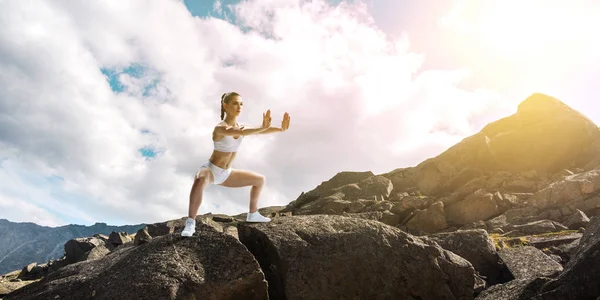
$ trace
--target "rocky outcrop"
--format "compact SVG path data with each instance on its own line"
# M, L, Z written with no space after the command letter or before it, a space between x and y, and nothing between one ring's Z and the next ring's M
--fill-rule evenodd
M42 279L7 295L5 299L140 299L267 299L267 284L256 260L238 240L204 225L200 225L197 232L197 238L182 238L178 235L169 234L155 238L150 242L140 246L130 244L118 248L110 254L100 259L86 261L66 266Z
M538 174L553 174L561 170L570 168L575 165L584 166L594 158L592 146L600 137L600 132L595 124L586 117L553 97L541 94L533 94L520 104L516 113L489 124L476 134L466 138L436 157L426 160L414 168L402 170L404 176L416 185L422 193L429 195L442 195L458 189L462 185L485 174L490 174L500 171L505 171L515 174L533 171ZM534 188L531 179L518 182L508 182L508 185L526 190ZM556 142L569 140L568 143Z
M474 271L470 263L453 253L445 250L435 243L426 239L419 239L390 226L374 221L338 216L299 216L277 219L265 224L240 224L239 231L240 240L257 258L269 283L269 299L339 299L358 298L362 299L379 298L402 299L467 299L473 297Z

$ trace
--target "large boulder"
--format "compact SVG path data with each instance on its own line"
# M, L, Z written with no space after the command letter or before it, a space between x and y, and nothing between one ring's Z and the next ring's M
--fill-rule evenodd
M537 299L547 299L551 300L566 299L594 299L600 295L600 262L600 217L592 217L580 241L577 249L565 267L564 271L552 281L543 286Z
M448 206L445 210L447 218L450 223L462 225L476 221L485 220L496 216L500 214L500 210L494 198L494 195L482 189L480 189L459 202Z
M150 242L137 246L131 243L117 247L111 254L99 259L86 261L66 266L40 280L7 295L3 300L16 299L202 299L267 299L267 284L256 260L239 241L229 235L217 231L207 226L201 224L197 229L197 235L192 238L183 238L179 235L169 234L153 238Z
M561 265L537 248L529 246L522 246L520 247L499 249L498 254L512 275L516 279L530 279L538 277L553 277L559 274L564 269Z
M88 253L96 248L105 248L105 241L100 238L94 237L88 238L78 238L72 239L68 241L64 244L65 256L65 262L69 264L81 261L87 259ZM101 252L107 253L107 249Z
M422 231L426 233L434 233L447 228L448 225L444 211L444 205L442 201L438 201L426 210L417 210L414 214L414 216L410 219L406 225L407 228L411 230Z
M426 236L437 243L443 248L453 252L469 261L478 273L486 278L487 283L491 285L498 283L501 279L501 272L503 264L496 250L494 243L491 239L486 231L481 229L476 229L472 230L463 230L447 233L439 233Z
M475 280L474 270L470 263L452 252L444 250L435 242L410 235L394 227L388 226L379 222L333 215L311 215L275 219L269 223L255 224L239 224L239 239L254 254L261 266L269 283L269 295L270 299L426 299L472 299Z

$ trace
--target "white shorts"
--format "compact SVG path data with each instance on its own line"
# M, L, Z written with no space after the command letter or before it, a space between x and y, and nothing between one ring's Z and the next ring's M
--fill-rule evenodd
M214 178L213 184L217 185L223 183L230 175L232 171L231 167L227 169L223 169L213 164L209 161L208 161L203 164L200 168L209 168L211 172L213 175L213 180ZM199 177L198 176L198 173L197 172L195 178Z

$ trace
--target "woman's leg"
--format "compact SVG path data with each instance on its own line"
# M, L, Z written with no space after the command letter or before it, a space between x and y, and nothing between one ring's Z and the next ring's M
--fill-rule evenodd
M191 237L195 232L195 224L196 226L195 218L197 214L199 208L202 202L203 194L204 190L209 184L213 182L213 176L211 171L207 168L202 168L196 175L190 193L189 202L188 217L185 223L185 226L181 233L181 237Z
M250 193L249 213L255 213L258 209L258 200L263 187L264 187L266 180L264 176L257 173L251 171L243 170L233 169L229 176L221 185L226 187L235 188L239 187L252 186Z
M194 219L196 216L200 206L202 202L203 193L207 186L214 181L212 173L209 168L202 168L196 175L190 193L189 202L188 217Z

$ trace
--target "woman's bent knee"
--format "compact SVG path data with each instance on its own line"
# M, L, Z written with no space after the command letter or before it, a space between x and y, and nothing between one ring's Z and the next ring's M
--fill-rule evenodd
M257 179L256 186L261 186L265 185L266 181L266 177L263 175L258 175Z

